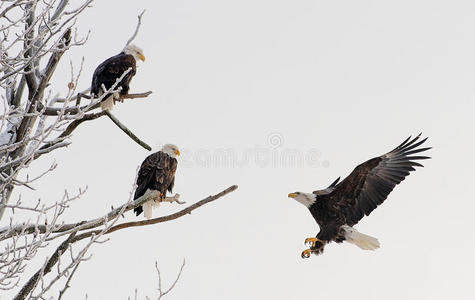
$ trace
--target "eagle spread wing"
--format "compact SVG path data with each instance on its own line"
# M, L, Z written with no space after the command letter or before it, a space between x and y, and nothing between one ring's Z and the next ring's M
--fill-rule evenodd
M108 89L112 87L115 83L117 79L121 77L130 67L132 69L127 73L116 87L122 87L121 94L127 94L129 89L129 84L132 78L136 72L136 61L132 55L128 55L124 53L121 53L108 59L99 65L94 72L91 87L91 93L96 96L102 95L103 90L101 86L104 84L105 88ZM106 99L107 95L103 98Z
M430 149L430 147L424 148L416 148L427 140L427 138L418 141L420 134L411 141L411 136L400 145L393 150L381 156L369 160L356 167L351 174L340 183L333 187L328 195L329 199L328 205L330 209L342 211L346 219L346 223L350 226L355 225L364 215L368 215L379 205L384 201L396 185L403 181L415 167L424 167L415 160L429 159L429 157L412 155Z
M145 194L148 189L161 192L160 193L165 197L167 190L171 193L174 185L175 174L177 166L177 160L171 157L167 154L161 151L150 155L143 161L143 162L139 170L137 181L137 188L134 196L134 200ZM140 206L134 209L134 211L138 216L142 211L142 207Z

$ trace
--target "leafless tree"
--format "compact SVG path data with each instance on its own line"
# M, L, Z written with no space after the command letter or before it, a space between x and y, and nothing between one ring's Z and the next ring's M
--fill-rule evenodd
M151 225L176 219L203 205L219 198L235 190L238 186L232 186L218 194L209 197L171 215L144 221L119 223L120 216L147 201L146 195L133 201L131 191L128 202L99 217L70 224L62 218L64 212L70 208L70 203L84 196L86 191L81 189L75 194L66 193L53 204L39 199L33 206L30 201L23 201L19 191L13 200L13 190L33 189L37 180L46 176L56 168L56 163L34 176L21 179L21 175L35 160L71 144L70 134L81 124L106 115L135 141L144 147L149 148L108 111L96 111L102 98L92 99L81 106L81 97L87 97L88 88L78 91L77 84L82 72L82 63L76 72L71 64L71 76L66 95L61 95L50 87L50 81L63 54L72 47L79 47L87 41L87 36L79 37L75 29L75 22L82 12L90 6L93 0L76 1L76 7L72 7L68 0L2 0L0 4L0 89L3 113L0 117L0 224L4 226L0 230L0 291L15 291L15 299L41 299L63 297L80 263L88 259L88 252L92 246L105 242L109 233L126 228ZM131 43L139 30L143 12L139 17L135 32L126 44ZM42 264L39 250L52 252ZM127 95L125 98L147 97L151 92ZM28 268L35 262L42 265L36 272ZM113 93L126 71L108 91ZM170 291L162 291L159 278L159 299ZM7 209L12 211L11 218L5 219Z

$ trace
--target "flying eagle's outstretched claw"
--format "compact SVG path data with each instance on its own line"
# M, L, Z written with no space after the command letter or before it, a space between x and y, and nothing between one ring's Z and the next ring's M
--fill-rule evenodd
M313 254L318 255L322 254L325 246L327 242L319 239L315 237L313 237L305 239L305 245L309 244L310 248L306 250L305 250L301 253L302 258L308 258Z
M312 251L311 249L307 249L305 250L301 253L301 257L305 259L305 258L309 258L311 255Z
M304 243L306 246L308 243L311 247L312 248L316 248L317 246L317 242L319 242L323 244L325 243L321 240L315 237L310 237L312 238L306 238Z

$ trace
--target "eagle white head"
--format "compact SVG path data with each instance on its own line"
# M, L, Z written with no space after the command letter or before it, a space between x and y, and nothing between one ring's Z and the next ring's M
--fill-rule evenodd
M143 53L143 50L135 45L131 44L130 44L126 46L123 51L126 54L131 55L134 57L136 61L140 59L140 60L145 61L145 57Z
M288 197L292 198L304 205L308 208L316 201L316 195L312 193L305 193L299 192L296 192L288 194Z
M162 147L161 151L169 155L170 157L175 158L176 158L176 156L180 155L180 152L177 146L172 144L166 144Z

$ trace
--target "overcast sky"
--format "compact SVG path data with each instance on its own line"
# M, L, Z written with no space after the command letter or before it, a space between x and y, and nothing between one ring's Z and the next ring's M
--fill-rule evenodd
M120 52L136 26L137 15L146 8L141 29L134 43L143 48L147 61L139 64L130 92L154 91L150 97L116 105L113 113L156 151L165 143L176 143L182 150L175 181L175 189L189 205L236 183L239 190L178 220L153 226L124 230L110 235L110 242L92 247L92 258L81 265L66 295L68 299L100 299L128 299L137 287L140 299L155 295L158 280L153 263L158 259L166 286L173 281L184 257L187 261L181 279L167 299L441 299L473 299L474 240L473 235L474 200L470 188L474 181L475 41L475 1L351 1L179 0L169 1L97 1L80 18L77 24L79 34L91 33L87 44L66 53L50 88L66 93L70 59L78 69L82 56L86 57L79 89L88 88L94 68L105 59ZM315 236L319 229L307 209L286 195L293 191L309 192L326 186L339 176L347 176L357 164L393 149L408 136L420 133L429 137L427 145L434 147L428 154L433 157L395 189L386 202L355 226L358 230L378 238L382 247L374 252L362 250L350 244L329 244L323 255L304 260L300 257L305 237ZM59 165L56 171L35 186L44 200L56 202L66 188L72 192L87 185L89 192L64 215L67 222L95 218L128 200L137 167L150 153L136 145L105 117L83 125L75 131L71 146L45 157L31 168L32 174L55 160ZM165 215L183 208L167 202L154 212L154 216ZM141 220L129 212L124 221Z

